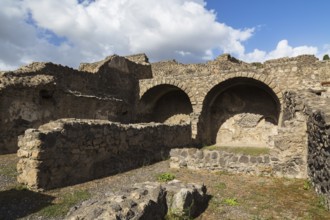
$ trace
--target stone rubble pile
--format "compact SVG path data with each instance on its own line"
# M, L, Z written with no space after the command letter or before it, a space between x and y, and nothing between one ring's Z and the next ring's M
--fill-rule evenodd
M85 201L71 209L66 216L66 220L87 220L116 219L151 220L163 220L167 214L168 215L180 219L184 217L189 218L195 217L199 215L207 205L209 198L206 193L206 187L203 185L191 184L185 184L177 180L174 180L167 183L147 182L135 184L130 188L126 188L118 192L105 194L102 198L95 198Z

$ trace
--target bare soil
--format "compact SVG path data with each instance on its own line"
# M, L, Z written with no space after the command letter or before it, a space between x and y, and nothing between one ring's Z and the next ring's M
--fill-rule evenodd
M0 219L63 219L63 215L52 217L46 217L44 209L58 203L67 195L79 191L86 191L92 196L105 196L107 192L119 190L124 187L134 183L148 181L157 181L157 175L166 172L174 174L176 178L184 182L191 182L200 184L204 183L208 189L208 193L212 197L205 212L197 218L201 220L236 219L251 219L255 220L268 219L313 219L317 220L330 219L330 213L323 208L323 202L322 198L317 196L310 185L307 180L265 177L260 176L236 175L220 172L196 171L185 169L169 169L169 161L164 161L116 175L72 186L40 193L29 191L16 183L16 176L15 165L17 162L17 158L15 154L9 155L0 155Z

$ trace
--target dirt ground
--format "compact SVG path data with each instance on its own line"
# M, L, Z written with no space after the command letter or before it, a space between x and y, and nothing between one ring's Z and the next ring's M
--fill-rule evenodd
M123 173L77 185L40 193L30 191L16 183L16 176L15 165L18 159L14 153L10 155L0 155L0 219L63 219L63 217L69 207L62 203L68 195L84 195L77 200L71 199L68 204L70 206L84 199L95 196L106 195L107 192L119 190L125 186L138 182L151 181L157 181L157 175L166 172L174 174L176 178L184 182L189 182L201 184L203 183L207 186L208 192L211 197L208 207L204 213L200 215L197 219L203 220L234 219L250 220L279 219L313 219L317 220L326 219L330 219L330 213L323 208L323 201L322 197L318 197L307 180L265 177L260 176L234 175L228 173L218 172L196 171L185 169L169 169L169 161L165 161L143 167ZM63 212L49 211L56 207Z

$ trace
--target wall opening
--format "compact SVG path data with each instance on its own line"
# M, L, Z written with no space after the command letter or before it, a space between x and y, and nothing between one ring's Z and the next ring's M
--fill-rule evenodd
M175 124L182 123L186 123L190 122L190 114L192 111L192 106L189 98L187 94L182 90L176 86L170 85L165 84L154 87L147 91L142 97L139 103L138 108L138 120L142 122L150 122L171 123Z
M203 144L209 145L214 144L222 146L243 146L264 147L273 145L273 141L271 137L277 134L277 126L279 121L280 109L281 109L279 100L273 91L265 84L259 81L249 78L243 78L241 77L228 80L221 83L212 88L205 98L203 105L202 113L199 121L198 134Z
M39 96L43 99L52 99L53 97L54 91L46 90L47 89L43 89L39 91Z

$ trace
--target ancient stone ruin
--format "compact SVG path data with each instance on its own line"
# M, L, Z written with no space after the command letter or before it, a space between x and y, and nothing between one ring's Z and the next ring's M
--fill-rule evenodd
M330 170L330 82L330 61L320 61L314 56L306 55L290 58L284 58L258 63L245 63L226 54L204 64L183 64L173 61L150 63L144 54L123 57L113 55L100 62L81 64L78 70L50 63L34 63L9 72L0 72L0 150L2 154L17 152L20 159L17 166L19 174L18 181L35 190L49 189L77 183L121 172L170 157L171 166L180 168L216 170L257 175L280 176L295 178L310 178L318 192L322 194L330 201L330 186L329 182ZM258 148L267 149L266 153L254 155L221 150L217 148L204 148L212 145L216 146Z

